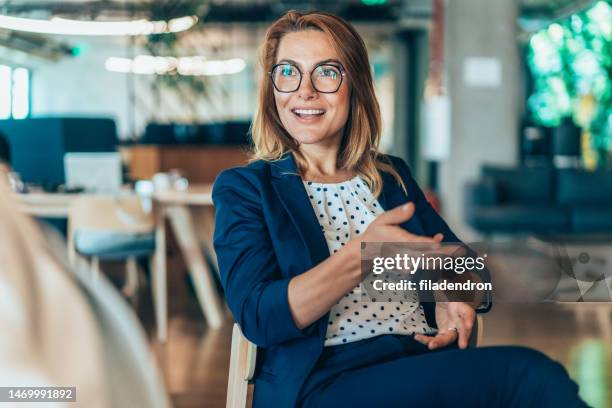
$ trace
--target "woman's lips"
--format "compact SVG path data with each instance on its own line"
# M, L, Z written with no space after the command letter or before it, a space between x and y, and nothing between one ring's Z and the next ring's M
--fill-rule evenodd
M317 120L325 114L325 110L321 109L305 109L298 108L290 110L299 121L305 123L309 123Z

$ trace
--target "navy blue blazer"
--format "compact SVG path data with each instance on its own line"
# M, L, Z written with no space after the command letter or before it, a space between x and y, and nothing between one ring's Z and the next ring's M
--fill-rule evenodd
M235 319L248 339L259 346L255 378L254 406L273 406L294 407L301 388L323 349L329 314L325 315L304 329L298 329L292 317L288 303L288 283L294 277L310 269L330 256L327 244L301 179L297 173L294 156L287 152L280 161L256 161L244 167L233 168L220 173L214 184L212 195L216 213L214 244L222 283L227 301ZM415 216L400 226L415 234L430 236L443 232L445 242L460 242L456 236L426 200L404 160L393 156L387 156L401 176L407 188L407 196L390 173L382 172L383 188L378 200L382 207L387 210L410 201L415 203ZM422 303L429 324L435 328L434 303Z

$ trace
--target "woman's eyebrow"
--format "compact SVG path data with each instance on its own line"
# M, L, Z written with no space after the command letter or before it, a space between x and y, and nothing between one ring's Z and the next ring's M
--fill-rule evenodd
M335 63L341 65L342 65L340 61L332 58L333 59L326 59L315 63L313 66L316 66L329 63ZM301 68L302 68L302 65L296 61L295 61L291 59L283 58L284 59L280 59L278 63L284 63L284 62L293 64Z
M321 61L314 65L317 65L331 63L336 63L340 65L342 65L340 61L336 59L327 59L322 61Z

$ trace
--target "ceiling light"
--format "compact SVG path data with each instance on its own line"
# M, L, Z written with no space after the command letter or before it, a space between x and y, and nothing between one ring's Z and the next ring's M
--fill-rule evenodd
M112 57L107 59L105 65L106 69L113 72L153 75L173 74L177 73L181 75L190 76L210 76L235 74L241 72L246 66L245 60L237 58L222 60L206 60L206 58L201 56L185 57L157 57L145 55L138 55L134 59L117 57Z
M187 30L195 25L198 20L196 16L189 16L172 19L168 21L151 21L145 20L119 21L110 21L106 22L73 20L55 17L50 20L33 19L0 15L0 28L18 31L23 31L32 33L66 35L101 36L142 35L169 33L174 33Z

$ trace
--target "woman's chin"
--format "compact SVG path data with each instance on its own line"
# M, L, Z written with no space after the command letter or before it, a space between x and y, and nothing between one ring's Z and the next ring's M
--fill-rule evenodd
M325 144L327 139L325 136L315 135L311 136L304 136L294 139L301 145L312 145Z

